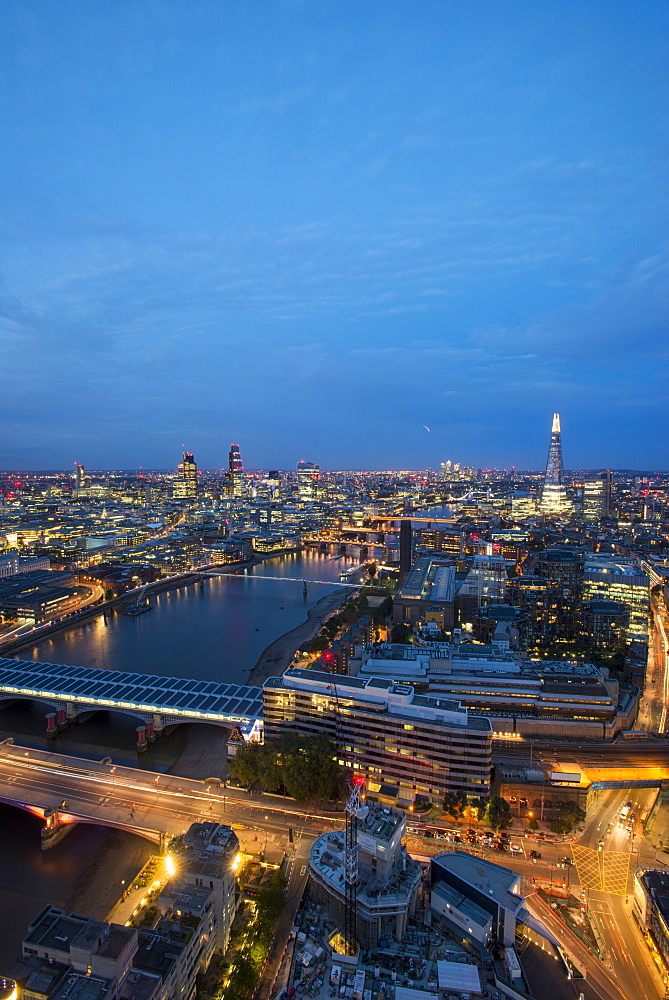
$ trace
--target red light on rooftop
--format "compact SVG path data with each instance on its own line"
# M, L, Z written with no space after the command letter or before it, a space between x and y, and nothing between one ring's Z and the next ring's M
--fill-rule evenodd
M354 778L354 785L359 786L363 785L365 780L363 776L358 776Z
M325 652L322 654L325 661L330 662L333 658L333 656L331 652Z

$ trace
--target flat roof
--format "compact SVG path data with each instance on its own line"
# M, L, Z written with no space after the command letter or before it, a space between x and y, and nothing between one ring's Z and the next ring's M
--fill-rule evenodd
M451 873L482 893L495 900L499 905L515 913L523 903L523 898L511 890L520 877L516 872L462 851L454 851L434 856L431 863L438 865L443 870Z
M481 993L482 989L478 968L471 964L439 960L437 964L438 980L440 989L461 992L476 992Z

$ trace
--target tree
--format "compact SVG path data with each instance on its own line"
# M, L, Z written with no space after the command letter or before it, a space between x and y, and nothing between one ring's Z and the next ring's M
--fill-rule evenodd
M490 824L496 831L510 827L513 822L509 803L500 796L496 796L490 799L487 809L487 817Z
M368 575L371 580L376 576L377 572L377 568L376 563L371 563L368 567Z
M585 820L585 813L578 803L571 801L563 801L557 803L558 809L558 819L551 824L551 830L556 833L563 834L570 833L576 824Z
M284 790L288 795L301 801L314 800L326 801L340 799L344 792L343 773L337 762L336 746L323 735L287 734L262 744L250 744L240 748L230 762L230 772L234 780L246 786L259 782L265 790L274 791Z
M484 814L487 807L487 799L484 797L479 797L473 799L470 803L470 813L476 822L483 819Z
M528 822L528 826L530 830L535 831L539 828L539 824L536 818L533 815Z
M467 803L467 798L465 793L461 791L454 791L452 792L447 792L444 797L443 806L444 810L455 819L460 818Z
M391 634L391 642L403 644L408 643L411 634L411 630L410 626L404 623L397 623L392 627Z

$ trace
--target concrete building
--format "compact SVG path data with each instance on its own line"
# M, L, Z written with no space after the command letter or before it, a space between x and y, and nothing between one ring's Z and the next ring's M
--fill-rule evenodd
M521 876L511 870L461 851L434 856L430 866L430 902L434 919L464 937L483 954L494 945L511 949L515 944L517 924L526 922L525 898L519 892Z
M287 732L325 734L336 744L342 764L363 775L370 793L407 806L419 796L439 803L447 791L461 790L473 797L487 794L490 786L492 728L488 719L471 716L457 701L437 695L418 694L411 685L378 676L340 678L334 674L292 667L281 678L268 678L263 688L263 716L267 740Z
M666 973L669 974L669 873L665 869L637 869L634 879L633 900L633 912L644 933L650 940L651 946L655 948L662 962Z
M494 639L492 644L426 642L419 638L412 645L390 644L366 645L358 669L357 679L382 678L424 693L429 697L451 699L468 711L470 720L475 714L489 719L495 732L611 739L622 729L632 728L638 708L639 689L611 677L607 669L588 664L554 660L534 660Z
M444 628L448 630L453 629L456 570L455 565L451 560L430 557L421 557L413 563L406 578L393 598L393 621L400 622L415 623L423 618L428 608L441 608L444 616Z
M406 829L406 816L398 811L371 803L364 817L358 819L358 872L356 938L361 947L376 948L380 938L391 935L398 941L402 940L406 931L408 917L414 912L417 893L422 874L420 865L410 857L403 845ZM314 842L309 857L310 896L325 905L333 921L341 928L344 923L345 888L344 874L345 832L338 830L324 834Z
M170 889L182 894L185 886L208 889L213 892L215 903L215 935L216 947L221 950L227 949L232 923L236 910L236 861L239 851L239 839L232 828L215 822L193 823L183 838L184 850L178 857L177 879L170 881Z

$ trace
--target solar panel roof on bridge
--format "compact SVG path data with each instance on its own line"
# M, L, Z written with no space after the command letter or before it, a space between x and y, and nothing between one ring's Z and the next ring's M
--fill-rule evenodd
M100 669L71 665L0 658L0 693L66 700L97 704L105 708L122 708L174 715L187 715L194 718L201 717L212 721L235 722L249 721L262 716L262 688L211 681Z

